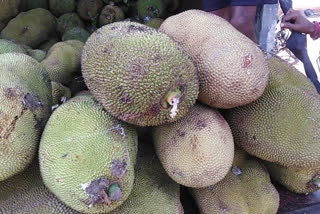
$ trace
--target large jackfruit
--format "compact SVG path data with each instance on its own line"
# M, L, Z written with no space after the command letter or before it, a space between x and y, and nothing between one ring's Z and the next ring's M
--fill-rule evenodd
M41 63L44 67L48 74L49 78L53 81L61 83L66 84L71 81L72 76L80 69L81 59L81 54L84 43L80 41L76 40L68 40L63 42L59 42L53 45L49 50L45 59Z
M132 190L134 179L134 167L137 149L137 133L132 127L116 119L104 111L101 105L95 102L91 95L82 92L57 108L53 113L46 126L41 139L39 151L39 155L41 174L45 184L58 198L72 208L80 212L89 213L107 213L123 203L127 198Z
M216 108L231 108L250 103L262 95L267 83L269 71L267 65L264 55L257 45L244 35L242 34L229 23L219 16L199 10L188 10L168 18L161 24L159 31L165 33L180 44L192 58L198 69L200 85L199 101Z
M135 169L136 174L133 188L131 194L125 202L109 214L152 214L183 214L183 209L180 200L180 192L179 185L171 179L166 173L156 155L152 147L152 142L139 142L139 148L137 162Z
M234 155L234 143L230 127L218 111L202 105L198 104L190 108L188 113L181 119L173 123L155 127L153 134L155 149L160 160L169 176L178 183L185 186L197 188L213 185L224 178L231 168Z
M105 109L116 117L126 122L142 126L152 126L172 122L182 117L195 102L198 94L198 79L196 73L196 69L192 62L182 49L181 47L166 35L158 32L153 28L137 23L125 21L123 22L118 22L103 26L91 35L85 44L82 55L81 65L82 71L86 84L97 100L102 103Z
M19 11L21 0L1 0L0 3L0 31L5 27L8 21L19 13Z
M0 142L0 181L4 180L17 173L25 169L31 162L36 152L42 130L51 112L51 104L52 100L51 93L51 85L42 66L34 59L27 55L19 53L8 53L0 55Z
M66 205L56 198L56 196L47 189L44 184L41 177L39 167L36 163L32 163L26 170L12 177L7 180L0 182L0 213L3 214L80 214L80 213L66 206Z
M279 194L271 182L269 175L264 166L260 164L257 160L249 157L245 153L240 151L236 147L235 154L235 160L232 168L225 178L213 186L197 189L190 189L190 190L198 205L201 214L221 214L225 213L232 214L276 214L279 206Z
M250 154L258 157L264 160L277 163L283 166L297 168L318 167L320 163L320 97L310 80L286 62L277 57L273 57L267 61L271 72L268 85L263 95L256 101L248 105L228 110L226 114L226 118L232 130L235 142Z
M22 12L17 16L11 20L8 24L1 32L1 37L4 39L13 40L29 46L35 48L41 43L47 40L51 34L55 32L56 24L56 20L54 16L48 10L41 8L36 8L38 9L33 9L26 12Z

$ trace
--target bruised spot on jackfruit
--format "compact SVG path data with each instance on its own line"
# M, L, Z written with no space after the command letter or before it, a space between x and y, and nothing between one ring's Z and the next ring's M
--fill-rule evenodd
M198 121L197 119L196 125L197 129L201 130L202 129L206 127L207 125L204 120L199 119Z
M160 113L160 104L154 103L156 104L154 104L147 109L144 113L144 115L156 116L157 115Z
M146 31L146 27L131 25L130 24L127 31L129 32L133 32L131 31L135 32L136 31L141 32L145 32Z
M116 125L109 129L109 130L114 132L120 135L124 138L126 137L125 129L120 125L122 124L118 124Z
M176 131L178 136L180 137L184 137L186 133L185 132L180 130L179 128L177 131Z
M90 207L95 204L99 203L103 203L104 204L109 203L109 200L106 193L107 189L108 188L110 183L106 178L101 177L86 184L82 184L82 189L84 190L85 194L89 196L89 200L85 201L86 205L87 205Z
M11 100L15 98L20 96L20 95L16 89L14 88L5 88L4 91L4 96Z
M227 206L223 201L219 200L219 206L220 210L224 212L228 211L228 207Z
M108 196L111 201L119 201L117 202L121 201L122 197L122 193L120 187L118 183L112 183L114 184L110 184L110 185L107 192Z
M184 176L182 172L177 170L178 169L173 169L172 172L173 175L177 175L176 174L182 179L184 179Z
M43 106L42 103L37 100L37 98L28 93L24 96L23 102L24 106L32 111L34 111Z
M241 169L236 166L234 166L231 168L231 172L235 175L238 176L242 174L242 173Z
M113 160L110 166L111 172L112 175L117 177L119 178L124 177L122 176L126 173L126 169L127 163L125 160L121 162L120 160L116 159L117 160Z
M253 58L251 54L249 54L245 56L243 60L241 68L242 67L243 68L247 68L252 64Z
M126 121L134 119L140 117L141 115L140 113L136 114L122 113L120 114L119 114L118 118L121 120Z
M123 92L119 98L120 101L124 104L128 104L132 103L133 100L127 92Z

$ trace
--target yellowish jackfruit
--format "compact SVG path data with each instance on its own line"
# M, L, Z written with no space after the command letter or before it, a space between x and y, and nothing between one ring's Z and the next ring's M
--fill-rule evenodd
M180 44L192 58L197 67L200 84L200 91L198 100L210 106L218 108L231 108L250 103L262 95L267 83L269 71L263 53L256 44L232 26L232 25L222 18L213 14L199 10L188 10L168 18L160 25L159 31L165 33Z
M197 188L213 185L224 178L231 168L234 155L234 143L230 127L218 111L202 105L198 104L190 108L188 113L181 119L173 123L155 127L153 134L155 149L160 160L169 176L176 182L185 186Z
M104 108L114 116L126 122L142 126L149 126L158 125L175 121L183 116L194 103L198 94L198 80L195 66L181 47L166 35L158 32L154 29L142 24L126 21L122 21L103 26L92 34L87 41L83 50L81 64L82 72L87 86L98 101L103 104Z

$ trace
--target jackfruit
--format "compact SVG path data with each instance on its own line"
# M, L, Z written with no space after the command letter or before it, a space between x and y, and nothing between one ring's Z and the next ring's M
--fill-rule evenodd
M153 18L149 20L144 24L150 27L152 27L156 29L160 29L159 28L164 20L160 18Z
M85 25L81 19L78 15L77 13L67 13L65 14L64 14L57 19L57 32L59 32L61 36L62 35L66 32L76 27L85 28Z
M13 40L31 47L35 48L41 43L47 40L50 35L54 33L56 26L56 20L54 16L48 10L41 8L36 8L38 9L33 9L26 12L22 12L17 16L15 18L11 19L7 26L1 31L1 37L4 39Z
M81 59L81 52L84 44L77 40L68 40L66 41L57 43L50 48L45 59L41 63L44 67L48 74L51 80L57 82L64 84L68 83L71 79L72 75L77 72L80 67Z
M142 142L141 144L139 138L139 148L135 170L136 176L131 194L125 202L114 210L109 213L112 214L126 214L130 213L139 214L183 214L183 209L180 200L180 192L179 185L170 179L161 165L152 147L152 142Z
M10 40L0 39L0 54L16 52L17 53L22 53L27 54L27 52L25 48L21 45L11 41Z
M137 3L137 7L139 18L145 21L151 18L163 18L166 16L166 12L165 5L162 0L138 0Z
M80 75L76 74L76 75L72 77L71 81L67 84L67 86L70 90L72 95L73 96L79 92L84 90L88 90L85 84L83 77Z
M12 177L7 180L0 182L0 213L5 214L21 213L26 214L26 213L31 214L80 214L80 213L68 207L55 197L55 195L48 190L45 186L41 178L39 167L36 163L32 163L26 170Z
M52 86L52 97L53 101L52 102L53 108L55 108L59 105L65 102L71 98L71 92L69 88L65 86L60 83L55 82L51 82Z
M100 0L79 0L77 7L77 12L80 17L84 20L91 20L96 19L99 15L99 14L103 7L103 2Z
M228 110L225 115L233 133L235 142L250 154L270 162L274 162L286 167L301 168L311 168L318 167L320 163L320 97L310 80L291 65L279 58L273 57L267 61L271 72L267 88L264 93L259 99L252 103L247 105Z
M235 157L236 160L243 160L240 165L233 164L232 168L225 178L213 186L197 189L190 188L190 191L197 203L201 214L217 214L221 213L238 214L276 214L279 206L279 194L271 182L269 175L264 166L260 164L257 160L249 157ZM241 155L245 155L245 153L239 153L236 148L235 152L235 156Z
M316 191L320 188L320 167L308 168L290 168L281 166L281 165L269 162L266 161L265 164L272 178L277 181L283 185L289 190L296 193L310 193Z
M78 40L84 43L85 43L88 38L90 35L85 29L77 27L73 28L72 29L65 32L62 37L62 41L71 40Z
M47 52L55 43L59 42L59 39L54 37L50 38L46 41L41 44L38 48L39 49L40 49Z
M42 177L45 184L59 199L72 208L80 212L89 213L107 213L123 203L127 198L132 190L134 179L134 167L137 149L137 134L134 128L122 122L117 120L103 110L103 107L95 101L91 95L82 92L58 107L52 114L46 126L41 139L39 153L40 168Z
M256 44L236 29L228 22L219 16L199 10L188 10L168 18L163 22L159 29L160 32L164 32L174 40L178 42L192 58L197 67L199 76L200 86L199 101L215 108L231 108L250 103L261 96L267 84L269 72L265 58L263 53Z
M70 13L74 11L76 6L76 4L75 0L62 0L64 1L58 0L48 0L49 2L49 7L53 14L58 17L66 13Z
M113 5L106 5L101 12L99 16L99 24L100 28L101 26L115 22L124 20L125 16L125 15L121 8L117 6Z
M0 176L0 181L4 180L24 170L31 162L36 152L42 130L51 112L51 85L47 77L43 68L36 60L27 55L19 53L8 53L0 55L0 142L0 163L1 167Z
M155 148L158 156L164 168L170 177L176 182L185 186L197 188L206 187L215 184L224 178L231 168L234 155L234 143L230 127L222 116L218 111L202 105L198 104L190 108L188 113L181 119L173 123L155 127L153 134Z
M41 8L48 9L48 0L23 0L21 3L22 12L23 11L27 11L32 9Z
M105 109L117 118L130 123L141 126L149 126L158 125L175 121L184 116L190 107L194 104L198 94L198 80L195 67L192 62L179 45L170 39L167 35L158 32L154 29L139 23L125 21L123 22L116 22L102 27L90 36L85 45L82 53L81 66L82 71L86 84L97 100L102 103Z
M6 1L1 0L0 3L0 31L6 26L7 22L8 22L19 13L19 9L21 1L22 0L4 0Z
M40 62L45 59L46 55L46 52L42 50L38 49L27 49L27 51L28 55L29 55L33 58L37 60L39 62Z

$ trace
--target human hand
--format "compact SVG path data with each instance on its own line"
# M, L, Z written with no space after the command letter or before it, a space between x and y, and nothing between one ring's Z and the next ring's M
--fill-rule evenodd
M289 9L286 15L283 17L281 25L280 24L281 28L287 28L291 30L303 33L312 34L314 33L315 29L314 24L308 20L302 11L298 11L291 9Z

